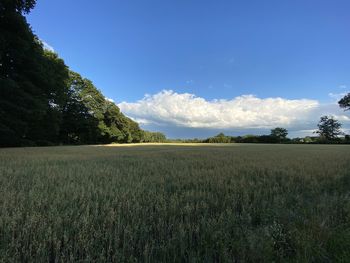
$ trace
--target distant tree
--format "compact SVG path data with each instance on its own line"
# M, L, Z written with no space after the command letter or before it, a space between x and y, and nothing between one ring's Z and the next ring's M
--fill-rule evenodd
M350 143L350 135L345 135L344 140L346 143Z
M318 124L318 130L314 133L318 133L320 135L321 139L324 139L328 141L332 141L336 139L339 135L343 134L341 130L341 123L332 116L322 116Z
M287 137L288 133L287 129L278 127L273 129L272 128L270 136L276 139L278 141L276 142L281 142L285 140Z
M305 136L307 137L303 138L303 142L306 143L311 143L315 141L316 141L316 139L309 136Z
M242 136L240 142L245 143L259 143L259 137L260 136L250 134Z
M297 138L292 138L291 141L291 143L295 144L299 144L304 142L304 139L299 137L295 137Z
M128 122L128 128L132 137L132 141L133 143L137 143L142 141L143 132L141 128L140 128L138 123L134 121L129 118L127 118Z
M211 137L206 139L205 142L210 143L229 143L231 142L231 138L230 136L226 136L224 133L220 133L216 135L217 136Z
M343 98L338 101L339 106L342 108L344 108L345 112L346 110L350 110L350 93L348 93L348 94L343 97Z
M163 133L157 132L142 131L141 138L141 142L166 142L166 137Z
M279 143L281 142L279 138L277 137L276 137L269 135L259 135L261 136L256 136L256 139L258 143Z
M153 140L156 142L164 142L166 141L166 137L163 133L159 132L153 132Z

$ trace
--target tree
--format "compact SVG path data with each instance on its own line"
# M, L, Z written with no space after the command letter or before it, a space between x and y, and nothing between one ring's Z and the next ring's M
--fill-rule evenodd
M318 124L318 130L314 133L318 133L322 139L324 139L328 141L332 141L336 139L338 136L339 135L343 134L341 130L341 123L332 116L322 116Z
M350 143L350 135L345 135L344 140L346 143Z
M30 27L22 13L29 12L32 7L34 7L35 1L1 0L0 5L0 124L0 145L4 146L29 145L35 144L36 141L57 141L60 122L60 105L66 91L65 81L68 77L68 71L62 60L58 59L57 55L53 54L46 54L41 43L33 33Z
M274 138L279 142L280 142L284 141L287 137L288 133L287 129L278 127L273 129L272 128L270 136Z
M166 137L163 133L157 132L142 131L141 137L141 141L144 142L157 142L159 143L164 142L166 141Z
M55 144L59 143L60 137L60 131L63 117L62 112L64 106L68 98L68 88L67 84L69 76L68 73L69 71L63 60L59 58L57 54L46 50L44 50L41 57L40 66L40 70L38 73L39 77L36 84L42 90L43 116L33 121L30 129L28 132L28 136L33 140L40 143L38 144Z
M210 143L229 143L231 142L231 138L230 136L226 136L224 133L220 133L216 135L216 136L208 138L205 142Z
M348 94L343 97L343 98L338 101L339 106L342 108L344 108L345 112L346 110L350 110L350 93L348 93Z
M40 40L32 31L24 15L29 12L36 5L36 0L0 0L0 146L46 145L63 143L68 144L82 144L124 142L141 142L143 134L138 124L123 114L115 103L108 101L100 91L95 87L91 81L68 69L63 60L55 53L45 50Z
M36 0L1 0L0 5L0 12L9 12L25 13L29 13L32 8L34 8L35 4L36 4Z
M66 143L86 144L119 142L121 143L140 142L142 138L142 131L137 123L125 116L114 102L107 100L99 90L95 87L91 81L81 76L77 73L70 71L69 87L69 98L66 105L63 110L63 123L61 133L62 140Z

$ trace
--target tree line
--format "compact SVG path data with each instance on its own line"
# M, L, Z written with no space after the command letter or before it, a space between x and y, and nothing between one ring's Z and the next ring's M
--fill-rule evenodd
M188 140L185 142L218 143L328 143L326 144L337 143L350 144L350 136L343 133L341 129L342 124L332 116L322 116L317 126L318 128L314 133L319 135L317 136L307 136L303 138L295 138L291 139L287 137L288 133L287 129L279 127L272 129L269 135L256 135L234 136L228 136L223 133L219 133L218 135L202 140L198 139ZM339 105L347 110L350 109L350 93L343 98L343 99L339 101Z
M0 7L0 141L0 146L18 146L72 144L81 144L147 142L162 142L166 137L162 134L143 131L136 122L125 116L120 110L115 103L110 101L95 87L91 81L72 71L57 54L44 49L42 43L32 31L24 16L35 6L36 0L0 0Z

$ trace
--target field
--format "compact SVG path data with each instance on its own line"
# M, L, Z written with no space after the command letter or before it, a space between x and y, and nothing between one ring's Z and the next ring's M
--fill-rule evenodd
M122 147L86 146L0 149L0 262L199 262L350 262L350 146L332 145L237 145L146 145Z

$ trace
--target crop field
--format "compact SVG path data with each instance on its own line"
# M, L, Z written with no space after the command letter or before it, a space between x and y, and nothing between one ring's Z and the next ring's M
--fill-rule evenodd
M350 147L338 145L263 145L236 144L223 146L215 145L136 145L124 147L84 146L0 149L0 262L273 262L350 262Z

